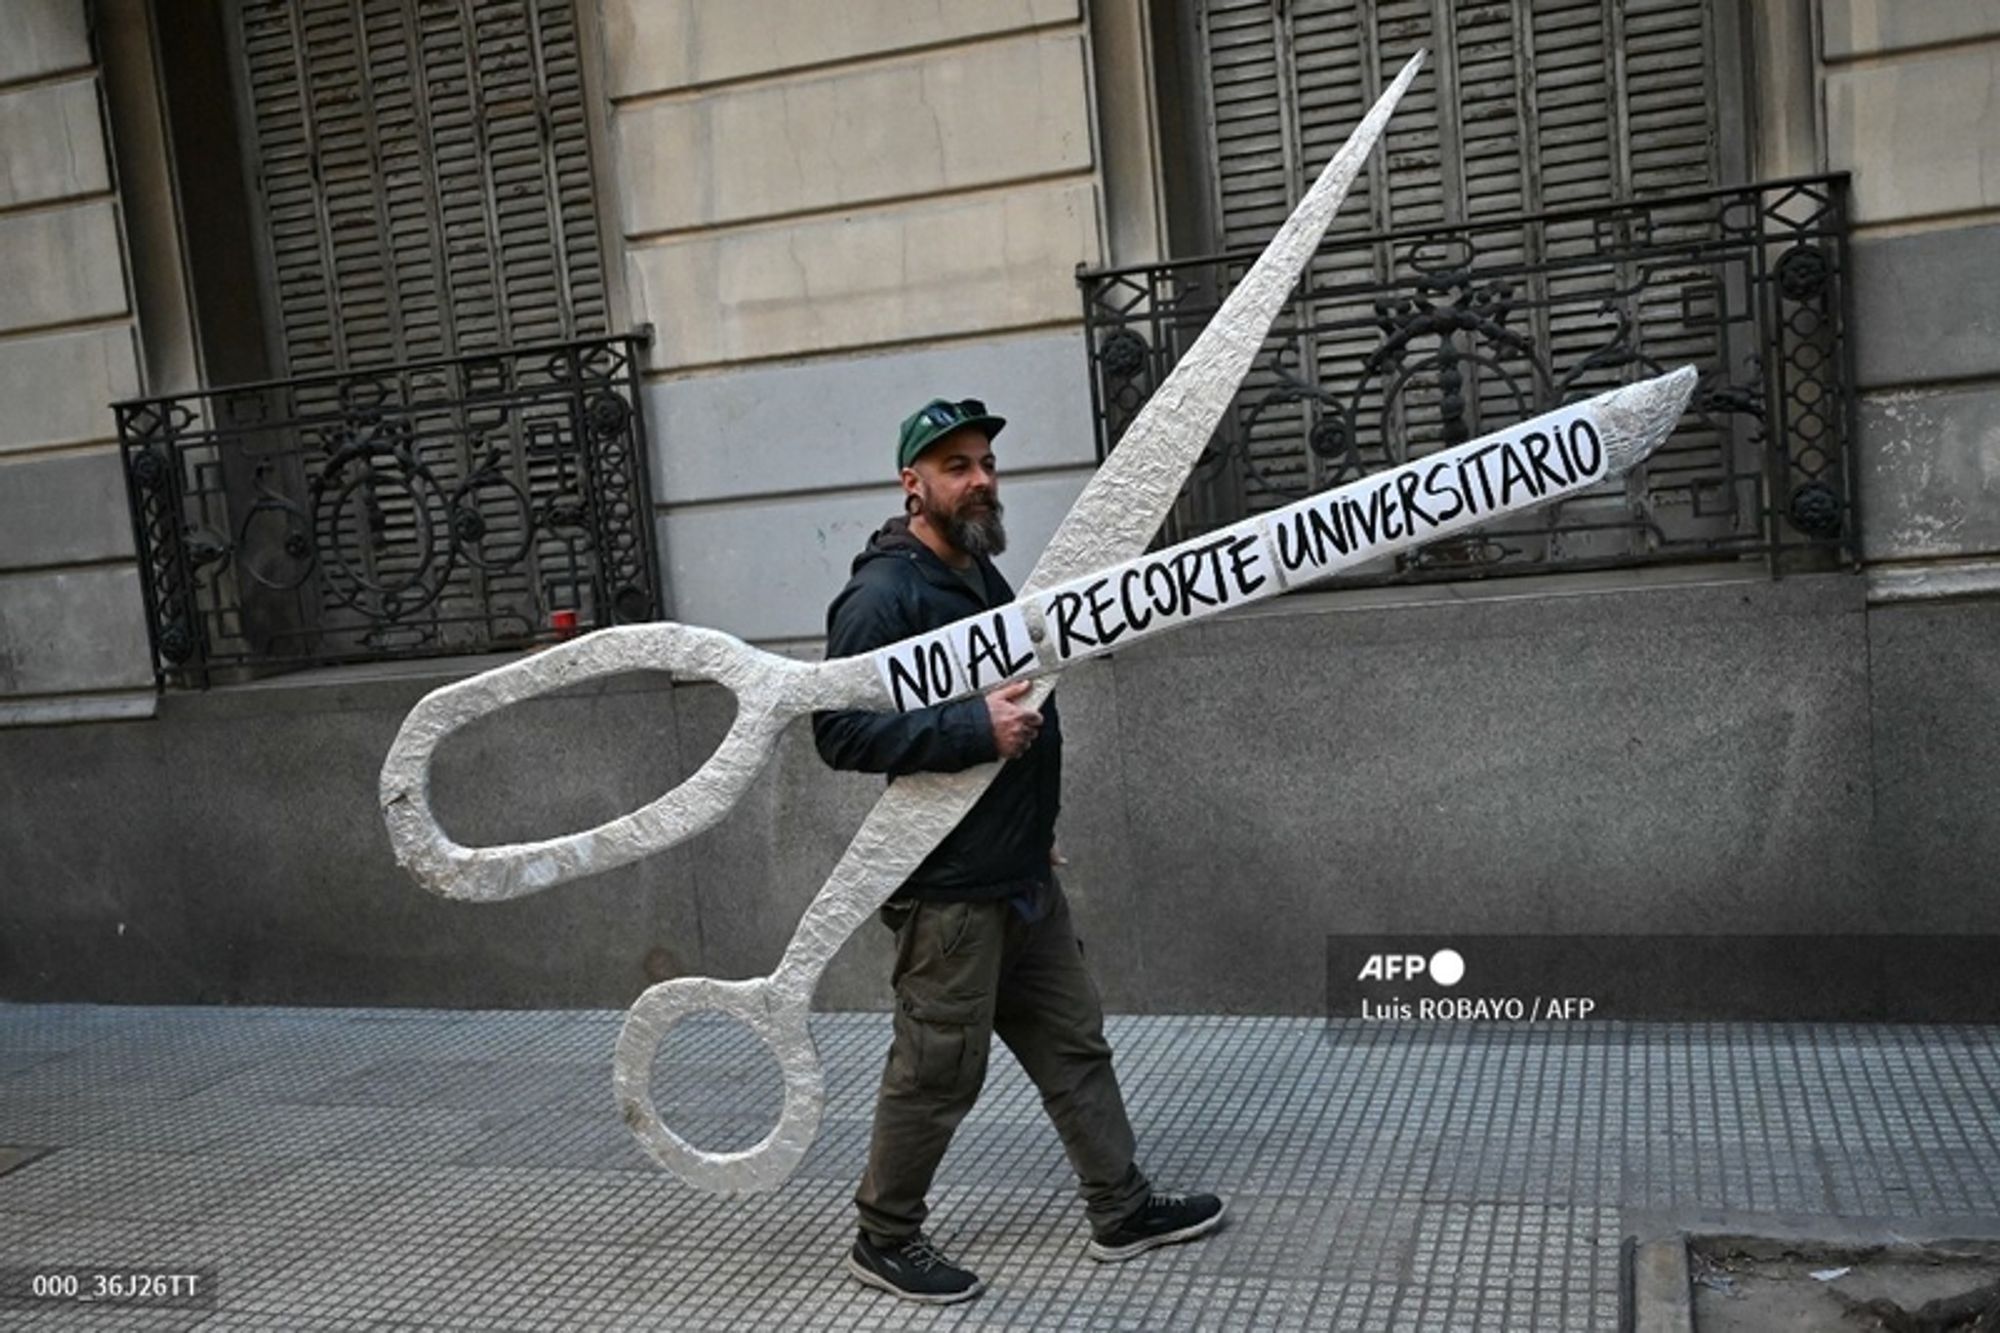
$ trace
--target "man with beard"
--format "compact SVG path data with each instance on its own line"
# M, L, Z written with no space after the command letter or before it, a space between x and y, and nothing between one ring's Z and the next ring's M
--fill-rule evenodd
M879 1092L868 1163L856 1195L861 1230L845 1265L860 1281L913 1300L944 1304L977 1296L984 1284L925 1240L926 1194L953 1134L983 1086L992 1036L997 1031L1038 1089L1077 1175L1093 1236L1087 1253L1107 1262L1208 1233L1222 1221L1223 1203L1213 1196L1155 1192L1134 1161L1134 1140L1103 1032L1101 1009L1054 869L1061 762L1061 731L1053 698L1037 713L1018 702L1030 686L1020 681L986 695L905 713L836 712L813 717L818 752L834 768L899 775L1008 761L963 821L920 865L880 914L896 935L894 1034ZM828 614L828 656L858 655L1011 601L1014 592L992 562L1006 542L992 442L1005 424L978 400L934 400L902 422L897 454L906 512L872 535Z

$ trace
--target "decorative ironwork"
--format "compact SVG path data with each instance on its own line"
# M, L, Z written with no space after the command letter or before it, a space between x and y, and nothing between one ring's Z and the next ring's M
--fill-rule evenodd
M1817 176L1329 242L1320 252L1161 534L1171 542L1454 444L1616 385L1691 361L1703 375L1694 406L1673 439L1629 482L1579 497L1539 516L1417 551L1344 581L1364 584L1762 555L1774 573L1856 559L1850 455L1852 392L1844 325L1846 259L1845 176ZM1080 273L1100 458L1117 439L1255 256L1236 254Z
M157 674L162 683L205 686L220 676L329 663L470 653L528 646L582 628L656 618L660 613L639 371L644 333L289 379L115 404Z

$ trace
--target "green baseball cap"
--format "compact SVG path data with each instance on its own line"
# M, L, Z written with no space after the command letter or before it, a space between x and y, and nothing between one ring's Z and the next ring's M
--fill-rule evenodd
M944 437L962 428L970 427L980 430L990 441L1005 427L1005 419L988 413L984 403L973 398L957 401L934 399L902 421L897 452L898 470L909 467L922 452Z

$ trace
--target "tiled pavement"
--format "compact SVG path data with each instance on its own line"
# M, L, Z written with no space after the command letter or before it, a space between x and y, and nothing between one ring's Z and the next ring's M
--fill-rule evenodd
M1018 1068L997 1053L987 1094L960 1134L934 1197L933 1236L989 1280L987 1296L947 1311L903 1306L839 1275L887 1016L827 1015L814 1020L830 1091L820 1139L795 1178L774 1194L730 1201L693 1192L643 1159L612 1110L608 1064L618 1013L0 1007L0 1143L54 1149L0 1177L0 1266L208 1267L220 1274L216 1305L201 1311L0 1303L0 1328L162 1329L1055 1328L1603 1329L1616 1325L1621 1208L2000 1218L2000 1029L1727 1025L1418 1026L1216 1017L1114 1018L1111 1032L1148 1171L1163 1185L1220 1189L1231 1199L1232 1224L1209 1241L1102 1268L1083 1257L1085 1230L1058 1144ZM676 1033L656 1071L656 1096L674 1123L708 1146L745 1146L775 1118L777 1079L744 1031L721 1022Z

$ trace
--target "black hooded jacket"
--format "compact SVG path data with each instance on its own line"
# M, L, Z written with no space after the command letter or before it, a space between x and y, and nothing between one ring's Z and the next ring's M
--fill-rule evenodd
M929 900L1001 899L1047 881L1060 798L1061 733L1053 698L1042 706L1043 724L1034 744L1004 768L964 819L913 873L896 896ZM852 564L852 578L828 608L828 658L858 655L952 623L986 607L971 587L909 530L908 518L896 517L874 534ZM886 773L890 778L921 771L952 772L998 759L985 699L977 696L906 713L855 711L814 713L816 747L824 761L836 769ZM989 559L976 557L995 607L1012 599L1013 591Z

